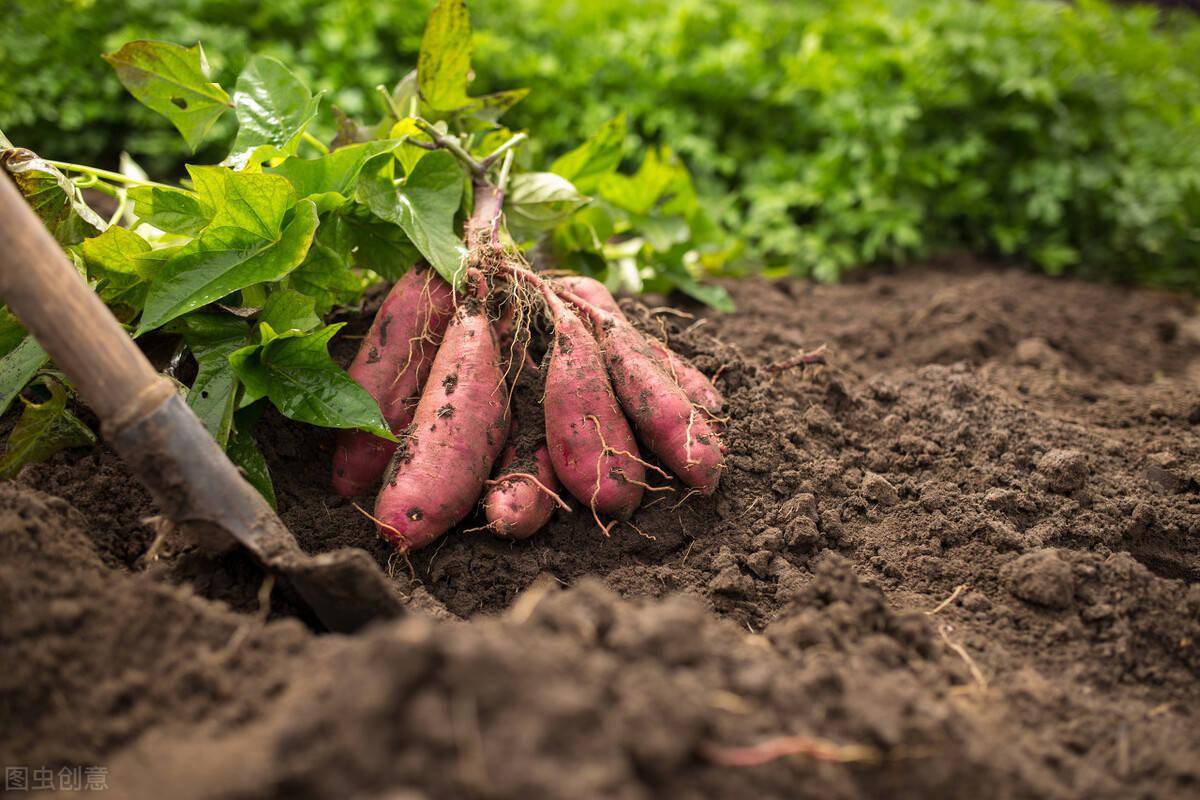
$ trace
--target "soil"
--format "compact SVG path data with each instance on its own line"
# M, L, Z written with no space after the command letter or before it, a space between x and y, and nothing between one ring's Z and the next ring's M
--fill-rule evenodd
M168 548L149 560L151 503L107 449L65 452L0 486L0 764L104 766L111 796L140 798L895 797L1196 797L1200 792L1200 328L1194 300L1155 292L1053 279L961 260L868 274L841 286L749 280L727 286L741 310L725 316L686 306L687 317L625 305L718 380L729 401L728 470L711 498L664 493L606 539L587 513L557 513L548 529L523 543L458 531L406 561L395 558L359 511L327 489L332 435L268 415L259 434L277 485L280 513L309 552L361 546L394 577L412 612L352 636L315 634L294 616L286 595L240 555L216 560ZM369 318L369 305L336 345L347 360ZM771 368L825 344L825 366Z

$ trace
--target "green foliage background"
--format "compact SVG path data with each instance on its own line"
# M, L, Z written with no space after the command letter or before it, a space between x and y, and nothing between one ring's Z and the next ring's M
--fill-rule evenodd
M832 279L859 263L904 260L954 246L1031 260L1045 268L1200 289L1200 22L1185 13L1167 18L1148 8L1026 0L632 0L598 3L579 0L474 0L476 93L522 85L536 90L506 118L510 125L532 127L551 157L571 147L621 110L628 113L637 145L667 144L687 162L717 217L746 240L745 263ZM278 57L348 112L374 116L372 86L394 83L413 62L431 1L304 0L255 4L225 0L91 2L87 0L20 0L0 31L0 126L17 143L59 160L111 163L123 147L159 175L179 171L176 132L126 94L99 55L138 37L206 43L215 80L230 85L251 50ZM218 136L211 161L228 150Z

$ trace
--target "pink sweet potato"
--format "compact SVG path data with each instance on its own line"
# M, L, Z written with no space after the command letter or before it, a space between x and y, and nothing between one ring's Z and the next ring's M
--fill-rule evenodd
M546 491L557 492L559 484L552 467L548 450L544 441L535 446L532 453L522 453L523 448L511 440L501 457L499 473L484 497L484 511L489 527L496 535L504 538L525 539L537 532L547 523L555 508L555 500ZM542 486L529 479L532 475Z
M638 458L634 436L613 394L598 344L585 322L553 294L547 292L546 299L554 318L554 332L545 379L544 408L548 449L555 474L572 495L596 512L627 519L640 504L646 471Z
M724 404L723 396L710 380L698 369L655 337L644 335L655 358L667 373L672 376L692 402L715 414L720 412ZM625 315L610 292L603 283L587 276L566 276L557 279L557 283L567 288L570 292L596 307L625 319Z
M430 270L414 268L397 281L383 302L347 373L376 399L390 428L397 433L411 422L415 398L431 367L442 335L452 315L453 293L449 285ZM361 495L380 479L396 447L394 443L360 431L340 431L333 459L333 487L338 494L349 496Z
M645 338L625 320L611 313L597 309L592 312L593 321L616 396L625 412L633 422L642 440L664 465L687 485L706 494L716 489L724 462L722 446L715 422L695 406L670 375L665 371Z
M410 428L405 431L376 502L375 515L382 534L400 550L419 548L443 534L472 511L505 441L508 425L507 393L500 365L498 342L482 303L471 297L461 301L436 356Z
M576 296L599 308L614 314L624 315L615 298L604 284L596 279L581 275L568 275L555 278L556 283L563 286Z

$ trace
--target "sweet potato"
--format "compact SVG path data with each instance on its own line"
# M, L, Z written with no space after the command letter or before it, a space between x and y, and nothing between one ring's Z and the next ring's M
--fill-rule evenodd
M552 467L548 450L544 441L535 446L532 453L522 453L522 447L511 441L500 458L499 474L485 494L483 506L488 526L496 535L504 538L525 539L537 532L547 523L555 508L555 500L548 492L558 491L559 484Z
M411 422L415 398L431 367L442 335L452 315L453 293L449 285L430 270L414 268L398 280L383 302L348 371L351 376L376 399L390 428L397 433ZM333 459L333 486L338 495L351 496L362 494L378 481L397 446L393 443L361 431L340 431Z
M714 421L697 409L656 357L649 343L628 321L600 309L593 309L591 314L616 396L646 445L681 481L703 493L710 493L716 489L724 462L720 438Z
M653 336L645 335L654 356L666 372L673 377L691 401L715 415L719 413L724 406L724 398L715 386L700 370ZM584 276L567 276L556 279L558 283L575 295L596 307L625 319L625 315L610 292L604 284L592 278Z
M512 421L507 443L498 463L495 475L484 495L483 507L489 528L497 535L505 538L524 539L541 529L550 518L556 504L566 507L557 494L561 487L553 470L545 440L545 425L541 405L543 387L537 367L526 353L526 368L512 372L514 386L511 405Z
M376 502L375 515L382 535L403 551L418 548L440 536L472 511L505 441L508 424L507 393L500 365L498 342L482 303L474 297L461 300L436 356L410 428L405 431Z
M546 300L554 319L554 330L545 379L544 408L548 449L554 472L572 495L596 512L627 519L638 507L644 490L645 469L638 457L634 436L613 394L598 344L585 322L548 290Z

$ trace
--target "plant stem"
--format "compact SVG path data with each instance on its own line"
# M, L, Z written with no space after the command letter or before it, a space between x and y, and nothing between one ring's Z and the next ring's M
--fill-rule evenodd
M127 207L128 199L128 193L123 189L118 192L118 206L108 221L109 226L116 224L122 217Z
M172 189L176 188L165 184L137 179L119 173L88 166L46 159L42 159L47 163L59 169L90 176L103 180L127 185L140 186L147 186L165 189Z
M496 148L493 152L480 161L481 166L485 169L489 168L501 155L503 155L512 148L524 142L528 137L526 133L522 132L516 134Z
M71 183L79 190L88 189L92 189L106 195L117 199L124 190L99 180L96 176L90 175L82 175L75 178L70 178Z
M496 184L502 194L506 190L509 176L515 153L511 150L506 153L499 172Z
M454 155L476 175L481 175L485 172L485 168L463 148L456 138L445 136L425 120L417 118L415 122L420 129L431 137L436 145L448 150Z
M302 134L303 140L320 152L323 155L328 155L330 151L327 145L326 145L310 133L306 131Z
M473 181L474 195L474 207L470 218L467 223L468 247L478 247L493 244L497 235L503 200L503 190L488 181L478 174Z
M395 105L390 92L383 84L376 85L376 90L383 98L385 103L385 107L389 109L398 122L406 117Z

